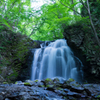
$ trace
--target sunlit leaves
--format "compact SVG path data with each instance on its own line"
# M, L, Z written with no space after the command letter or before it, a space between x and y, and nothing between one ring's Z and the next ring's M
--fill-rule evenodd
M51 3L49 4L44 4L41 8L40 10L33 10L33 8L31 8L31 4L30 0L0 0L0 25L2 25L2 24L9 28L11 30L16 31L14 32L19 32L23 34L28 34L26 35L31 36L32 39L39 40L54 40L58 38L63 38L63 35L64 29L66 26L76 22L76 20L80 20L81 19L80 15L73 15L73 9L75 9L78 13L81 7L80 3L76 0L72 0L75 2L72 4L71 0L51 0Z
M28 20L30 15L29 15L31 11L32 14L32 11L30 5L30 0L23 1L21 0L2 0L0 4L1 4L1 5L0 9L1 7L0 14L0 20L1 24L3 24L12 30L16 32L19 31L21 34L22 26L21 28L22 24L23 21L26 22L26 20L30 21ZM10 28L11 26L12 28L13 29Z
M46 5L46 4L41 7L41 14L38 18L38 21L35 23L37 23L35 29L36 29L34 33L31 37L33 36L37 38L34 39L39 39L41 38L43 40L53 40L59 38L63 38L63 36L64 28L68 25L72 24L76 22L76 20L80 20L81 18L81 16L79 15L73 15L73 8L77 11L75 12L79 12L78 6L79 8L80 4L77 0L74 0L74 3L72 4L71 0L50 0L53 2L48 5ZM41 22L42 24L40 27Z

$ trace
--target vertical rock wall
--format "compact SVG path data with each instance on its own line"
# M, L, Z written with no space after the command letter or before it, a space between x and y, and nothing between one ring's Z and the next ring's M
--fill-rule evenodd
M75 55L80 58L81 62L82 61L84 65L84 76L85 80L87 80L89 82L95 82L95 80L97 81L100 75L100 49L96 42L95 37L94 39L94 34L93 34L91 29L90 26L85 26L83 22L82 24L81 20L80 22L77 22L77 23L70 26L66 27L64 34L64 36L67 40L69 45L72 49Z

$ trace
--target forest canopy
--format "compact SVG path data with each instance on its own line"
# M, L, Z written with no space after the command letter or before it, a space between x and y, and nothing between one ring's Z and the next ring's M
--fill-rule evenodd
M86 4L85 3L86 0L46 0L50 2L48 3L46 3L40 7L41 8L36 10L34 7L32 7L31 3L37 2L34 0L35 1L27 0L0 0L0 31L1 31L6 28L17 33L17 32L21 34L25 34L27 35L31 38L35 40L43 40L41 41L50 40L54 40L56 39L63 38L63 34L65 27L66 27L79 21L83 20L85 23L90 22L89 19L89 15L83 15L81 14L81 10L84 5L82 3ZM98 0L97 1L99 4L100 2L99 0ZM91 2L90 6L92 4ZM92 1L94 0L90 0Z

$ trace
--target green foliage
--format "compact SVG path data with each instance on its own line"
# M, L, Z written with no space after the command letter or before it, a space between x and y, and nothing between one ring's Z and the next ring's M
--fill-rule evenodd
M48 4L44 4L39 10L35 10L32 8L31 7L31 1L29 0L21 1L23 0L1 0L0 3L0 31L3 30L5 30L5 28L12 31L22 33L20 34L25 34L31 37L32 39L37 40L43 40L41 41L50 40L55 40L60 38L64 38L63 34L65 27L66 27L72 24L77 22L78 21L82 20L85 18L88 20L89 19L85 17L82 17L81 18L81 14L84 14L84 16L88 16L86 11L85 9L86 15L85 13L81 13L81 8L83 12L83 10L84 8L82 4L76 0L73 0L73 2L72 4L72 0L52 0L50 1L52 2ZM100 4L99 0L96 2L91 2L90 4L92 12L92 16L97 16L97 18L100 18L99 14L100 8L99 4ZM21 53L20 51L19 55ZM74 10L76 11L73 11Z
M29 86L31 86L31 84L27 82L24 82L24 85Z
M75 27L78 27L79 31L74 35L78 35L80 33L77 33L81 30L84 32L86 37L88 37L88 38L86 41L84 38L86 50L84 50L84 54L92 56L89 54L88 49L90 48L96 48L97 53L99 54L99 46L95 45L92 47L93 45L92 46L93 43L88 39L90 38L94 36L91 32L90 31L90 24L89 17L86 10L81 3L76 1L78 0L72 0L74 1L72 5L71 0L51 0L51 3L43 5L40 10L33 10L33 8L31 8L31 4L30 0L0 0L0 75L2 72L1 68L5 66L9 66L9 68L14 68L13 71L13 73L7 76L8 80L10 78L17 77L20 70L22 66L22 63L24 63L28 52L29 48L28 49L30 38L28 42L27 40L29 39L24 35L21 34L25 34L31 37L32 39L37 40L43 40L41 41L50 40L55 40L60 38L64 38L63 34L66 27L74 26L72 27L74 28L70 30L73 32L76 31L77 28ZM95 22L96 29L98 32L98 37L100 37L100 33L99 29L100 23L100 1L98 0L96 1L98 2L90 2L91 12L93 18L94 24ZM87 57L87 61L90 61L91 56L88 58ZM47 82L49 82L52 80L50 79L46 79ZM86 33L90 32L91 35L91 37ZM74 13L73 9L76 11L74 15ZM83 15L86 17L81 17L81 15ZM81 26L82 24L82 28Z
M26 1L18 0L2 0L0 3L0 29L2 26L5 27L7 29L11 30L15 32L21 32L22 34L23 27L27 25L26 24L30 22L32 13L30 0L24 0Z
M5 28L11 30L15 32L18 32L22 34L27 34L25 35L31 36L32 39L39 40L55 40L60 38L64 38L63 34L65 27L76 22L77 21L81 20L83 18L78 14L74 15L73 9L77 10L75 11L79 13L82 7L82 6L79 1L78 3L77 0L74 0L74 1L73 5L70 0L64 1L66 0L55 0L51 1L51 3L43 5L40 10L33 10L33 8L31 8L31 4L30 0L24 0L26 1L18 0L2 0L0 4L1 5L0 8L1 8L0 11L1 15L0 16L0 29L4 30L3 29ZM19 54L20 55L21 51Z
M65 38L63 36L64 28L69 25L76 22L76 18L78 21L82 19L83 18L79 15L74 15L72 14L73 12L72 8L73 10L74 6L77 12L79 7L80 8L83 6L80 6L81 4L75 0L75 3L74 4L70 4L70 1L69 0L65 1L60 0L62 3L66 5L66 6L62 5L58 0L52 0L56 3L52 3L48 5L43 5L41 8L42 14L41 12L40 18L39 16L37 20L37 18L33 20L35 20L38 22L35 25L37 26L35 27L36 29L32 36L30 37L38 40L53 40L61 38ZM67 5L69 7L66 7Z

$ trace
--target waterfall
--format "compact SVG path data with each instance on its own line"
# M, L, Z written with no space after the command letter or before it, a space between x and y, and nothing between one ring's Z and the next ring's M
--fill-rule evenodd
M45 44L41 44L41 48L35 50L34 55L32 66L32 74L31 79L32 81L36 79L39 79L52 78L56 77L66 79L66 80L70 78L72 78L76 80L77 81L81 81L82 77L82 69L81 67L83 66L81 61L76 57L74 55L70 48L67 44L66 40L64 39L59 39L54 42L50 42L47 47L46 45L46 41ZM75 59L77 60L78 64L76 63Z

